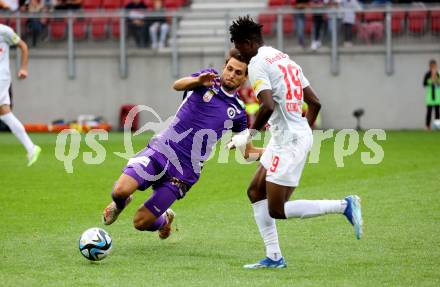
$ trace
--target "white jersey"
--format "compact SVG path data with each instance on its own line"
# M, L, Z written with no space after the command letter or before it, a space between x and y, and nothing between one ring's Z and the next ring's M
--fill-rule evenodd
M9 47L13 45L17 45L20 41L20 37L13 31L13 29L6 25L0 24L0 80L10 80L11 78L10 74L9 59Z
M269 120L270 130L273 138L280 140L294 138L304 134L310 134L311 130L306 118L302 116L303 94L303 89L310 85L308 80L304 75L300 66L290 59L288 55L278 50L268 46L263 46L258 49L258 53L251 60L248 67L249 79L256 95L265 90L272 90L273 98L275 105L274 111Z

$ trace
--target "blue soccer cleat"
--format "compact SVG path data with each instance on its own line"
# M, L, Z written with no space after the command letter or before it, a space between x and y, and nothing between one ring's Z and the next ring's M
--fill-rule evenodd
M363 232L362 229L363 222L362 218L360 198L356 195L350 195L345 198L346 202L347 202L347 206L344 212L344 214L349 222L354 226L355 234L355 235L358 240L361 238Z
M287 266L283 257L281 258L277 261L275 261L267 257L257 263L244 265L243 267L247 269L253 269L272 268L277 269L282 268L286 268Z

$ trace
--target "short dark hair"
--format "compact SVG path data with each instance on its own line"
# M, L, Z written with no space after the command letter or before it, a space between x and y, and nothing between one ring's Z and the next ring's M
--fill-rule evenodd
M243 56L240 54L239 50L235 48L231 48L229 52L229 54L225 61L225 65L227 65L230 59L233 58L243 63L247 63ZM248 72L247 68L246 67L246 76Z
M262 30L263 25L256 23L248 14L235 20L229 28L229 31L231 36L230 40L235 43L236 42L242 42L246 40L255 41L259 43L263 42L261 30Z
M429 65L437 64L436 60L435 59L431 59L429 62Z

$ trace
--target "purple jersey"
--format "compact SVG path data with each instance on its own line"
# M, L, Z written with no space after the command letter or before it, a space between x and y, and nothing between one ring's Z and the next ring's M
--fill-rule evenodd
M228 94L221 86L218 80L212 87L200 87L190 91L186 91L187 95L179 108L173 121L169 127L151 139L149 145L150 148L166 156L170 164L169 167L175 177L189 184L193 184L198 180L203 162L208 158L212 151L213 147L226 131L231 129L234 132L241 132L247 128L247 121L243 103L238 98L238 94ZM219 74L213 69L205 69L192 75L194 78L203 73L209 72Z

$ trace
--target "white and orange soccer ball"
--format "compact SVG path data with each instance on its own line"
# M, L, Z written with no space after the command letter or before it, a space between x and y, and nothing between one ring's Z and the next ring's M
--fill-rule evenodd
M99 261L105 258L111 252L112 246L112 240L108 233L104 230L100 228L95 227L86 230L81 236L79 240L79 249L82 255L86 258L92 261Z

